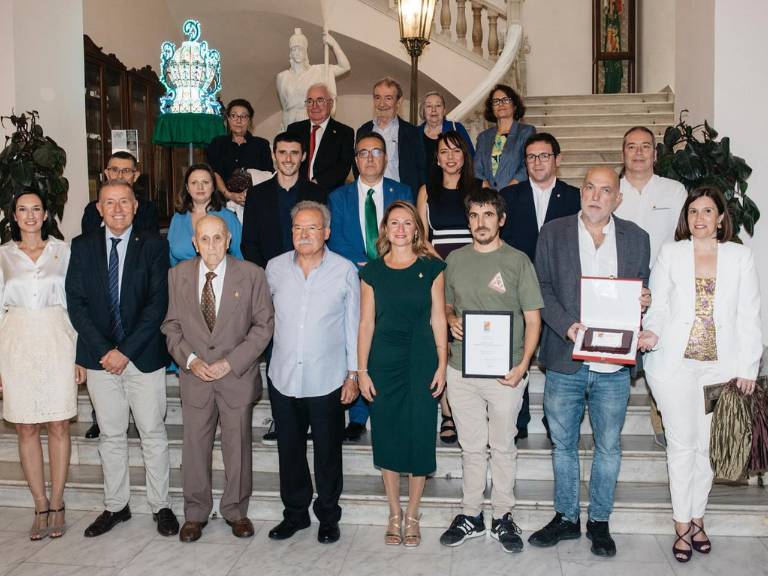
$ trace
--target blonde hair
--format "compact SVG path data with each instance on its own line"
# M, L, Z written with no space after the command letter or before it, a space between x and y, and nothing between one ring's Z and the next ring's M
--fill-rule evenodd
M391 213L396 209L402 209L408 212L415 224L416 228L414 238L412 242L412 248L417 257L425 257L431 255L427 247L426 240L426 231L425 226L415 206L408 201L397 200L390 204L385 211L379 229L379 235L376 244L377 251L380 257L384 257L391 249L391 244L387 237L387 224Z

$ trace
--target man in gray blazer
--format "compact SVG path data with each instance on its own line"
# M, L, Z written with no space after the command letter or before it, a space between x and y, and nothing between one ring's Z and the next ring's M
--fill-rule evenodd
M591 552L599 556L615 556L616 549L608 526L621 459L620 437L629 397L630 373L627 367L615 364L576 361L571 358L577 331L585 328L580 322L580 277L585 276L609 276L640 279L647 287L650 249L648 234L634 223L616 218L612 214L621 201L618 175L610 167L594 167L588 171L581 188L581 209L578 214L553 220L542 227L537 245L535 265L545 305L542 314L544 326L538 359L546 369L544 408L550 427L553 444L553 464L555 480L554 519L528 539L531 544L543 547L553 546L561 540L579 538L581 534L579 501L580 481L578 447L584 407L588 404L595 446L590 482L587 536L592 542ZM644 287L640 305L647 307L650 303L650 292Z
M262 389L258 360L272 336L274 320L273 308L264 270L255 265L226 255L231 238L224 220L208 214L197 223L193 240L199 256L179 264L169 272L169 305L167 315L161 329L166 336L169 351L180 368L179 372L184 430L182 459L185 521L179 534L180 540L188 543L199 539L213 506L211 487L212 450L217 422L221 419L221 441L226 480L219 510L235 536L248 538L255 533L247 514L252 488L252 408Z

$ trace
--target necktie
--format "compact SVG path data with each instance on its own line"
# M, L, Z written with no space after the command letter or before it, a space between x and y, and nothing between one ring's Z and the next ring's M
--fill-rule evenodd
M122 239L116 238L110 238L112 244L109 257L108 270L111 327L113 342L120 343L123 339L125 335L122 323L120 311L119 270L119 255L117 251L117 246Z
M320 125L312 125L312 129L310 137L309 149L308 158L308 177L310 180L313 176L313 172L312 165L315 151L316 147L316 134L320 127Z
M378 257L376 242L378 238L378 227L376 207L373 197L374 189L368 189L365 205L365 233L366 253L369 259L372 260Z
M204 319L210 331L213 332L216 318L216 313L215 296L212 285L212 281L217 275L213 272L206 272L206 280L203 288L201 302L201 307Z

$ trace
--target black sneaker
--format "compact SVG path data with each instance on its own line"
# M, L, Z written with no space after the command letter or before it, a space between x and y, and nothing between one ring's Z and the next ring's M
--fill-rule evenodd
M513 522L512 514L508 512L500 519L492 519L491 537L499 542L505 552L515 553L523 551L523 542L519 535L523 531Z
M269 430L263 435L262 440L264 444L273 445L277 443L277 433L275 425L274 420L270 420Z
M528 540L530 544L540 547L550 547L555 545L562 540L578 539L581 535L580 526L580 519L574 523L564 519L562 514L558 512L554 517L546 526L532 534Z
M344 433L344 441L349 442L355 442L361 439L362 435L367 431L365 424L350 421L347 426Z
M478 537L484 535L486 532L482 511L478 517L474 517L460 514L455 517L450 526L440 537L440 543L446 546L457 546L463 543L466 539Z
M586 527L586 537L592 541L591 551L594 555L605 557L613 557L616 553L616 548L615 543L609 532L609 525L607 521L596 521L588 520Z

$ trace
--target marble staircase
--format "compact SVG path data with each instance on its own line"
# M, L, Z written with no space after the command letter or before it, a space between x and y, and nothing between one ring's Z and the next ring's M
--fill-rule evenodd
M559 177L578 187L590 166L599 164L611 166L618 170L621 165L622 136L627 130L636 125L646 126L653 131L657 138L662 138L667 127L674 124L674 96L669 90L656 93L559 96L529 96L525 99L526 109L525 122L535 125L539 132L545 131L553 134L561 144L562 154Z
M671 512L664 451L654 444L648 417L648 402L644 382L640 379L633 387L622 437L623 457L611 530L618 533L669 533ZM552 514L553 487L550 446L541 424L544 375L534 368L531 375L531 421L529 438L519 442L516 520L524 530L535 529L547 522ZM345 522L360 524L383 524L386 519L384 492L380 477L373 466L369 436L365 434L361 442L344 445L345 486L342 501ZM768 492L756 485L735 487L716 485L713 491L708 514L709 531L713 534L730 535L768 536ZM96 511L102 508L103 488L97 441L82 438L90 422L90 402L84 387L78 399L78 416L72 427L72 459L66 498L68 509ZM261 438L269 419L269 399L264 397L255 406L253 421L253 465L254 487L249 515L255 519L274 521L281 518L277 454L276 446L264 443ZM460 509L462 472L459 448L437 442L437 473L426 483L423 526L445 527ZM32 502L19 465L16 436L13 426L4 422L0 427L0 506L31 506ZM171 486L172 504L177 513L182 513L181 452L183 431L177 378L169 375L167 424L171 459ZM129 451L132 492L131 508L137 512L148 512L139 438L132 424L129 430ZM583 422L579 453L582 481L582 504L588 503L588 483L593 450L588 414ZM213 471L215 498L221 494L224 473L218 437L214 448ZM310 442L308 452L311 463L312 446Z

